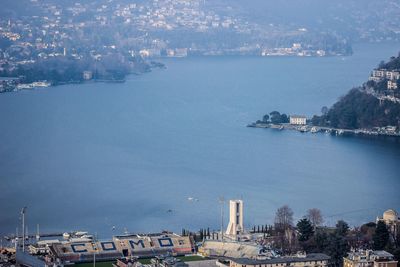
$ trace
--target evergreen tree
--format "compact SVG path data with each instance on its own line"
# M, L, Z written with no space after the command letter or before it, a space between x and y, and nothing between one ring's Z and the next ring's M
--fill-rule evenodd
M329 244L328 241L328 236L325 232L321 231L317 231L315 235L315 248L316 252L321 253L325 251Z
M386 225L383 221L379 221L377 224L374 235L373 234L374 249L379 250L383 250L388 243L389 239L389 232Z
M307 218L302 218L297 224L297 229L299 233L298 240L301 242L307 241L313 236L314 232L313 227L311 223Z
M336 233L330 235L328 239L328 245L326 249L326 253L331 257L332 266L342 266L343 261L343 257L347 255L349 248L348 244L344 236L340 235L338 232L334 232Z
M345 236L346 236L349 230L349 226L348 225L345 221L341 220L339 220L336 225L336 229L335 232L339 235L344 237Z
M265 123L268 123L269 122L269 118L270 118L268 114L267 114L263 116L263 120L261 120Z

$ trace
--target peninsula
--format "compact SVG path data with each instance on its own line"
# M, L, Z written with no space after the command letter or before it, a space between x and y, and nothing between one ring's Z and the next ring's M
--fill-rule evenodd
M340 135L345 134L368 135L400 136L400 54L396 57L391 57L388 62L381 62L377 68L372 71L368 81L358 87L353 88L345 95L341 97L331 108L323 107L321 110L322 115L315 115L309 119L304 116L291 115L291 116L274 111L266 115L260 120L247 126L250 127L287 129L292 129L304 132L326 132Z

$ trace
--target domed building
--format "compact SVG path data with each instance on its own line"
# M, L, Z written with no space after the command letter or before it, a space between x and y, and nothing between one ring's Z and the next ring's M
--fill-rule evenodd
M400 234L400 219L398 213L393 209L388 209L383 213L383 217L381 218L378 217L377 219L377 223L380 221L382 221L387 225L388 229L395 238L399 232Z
M388 223L390 222L394 222L399 220L398 215L398 214L395 210L391 209L388 210L383 213L383 220Z

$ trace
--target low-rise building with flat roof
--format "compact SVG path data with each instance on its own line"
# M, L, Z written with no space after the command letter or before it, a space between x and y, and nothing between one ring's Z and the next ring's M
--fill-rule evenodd
M348 256L343 258L343 267L397 267L397 261L395 261L393 255L385 251L381 250L377 251L369 250L361 250L357 251L348 252Z
M330 259L328 255L320 253L311 253L309 254L304 254L293 256L277 257L273 258L259 259L239 258L235 259L231 259L230 263L230 267L289 267L287 266L296 267L327 267Z

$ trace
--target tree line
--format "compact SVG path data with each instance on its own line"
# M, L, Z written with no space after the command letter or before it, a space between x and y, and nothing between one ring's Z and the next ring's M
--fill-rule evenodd
M279 113L281 112L275 111L270 112L270 113L263 116L262 120L259 120L255 123L263 123L267 124L271 123L272 124L276 124L289 123L289 116L284 113L283 114Z
M70 57L59 57L40 59L33 63L22 65L12 68L6 65L4 70L0 71L0 76L7 77L20 77L23 83L31 83L37 81L48 81L55 85L62 83L81 82L83 81L83 71L91 71L93 74L93 79L104 80L123 80L128 73L140 73L150 71L150 65L139 56L133 57L127 57L123 54L115 53L116 54L103 55L100 59L96 60L88 56L81 59L77 59Z
M319 116L314 115L311 121L313 125L347 129L356 129L365 128L382 127L390 125L400 127L400 105L390 101L381 101L374 96L365 92L362 88L354 88L338 100L326 113Z
M345 257L351 248L381 250L385 250L393 254L397 260L400 260L400 232L395 236L389 230L383 220L376 223L372 222L350 229L349 224L342 220L337 221L335 227L329 227L323 226L323 218L320 209L310 209L307 214L295 223L293 217L293 212L289 206L286 205L279 208L276 212L273 237L274 239L273 245L275 249L279 250L284 254L290 254L300 250L309 253L325 253L331 257L331 264L334 266L342 266L343 262L343 257Z

